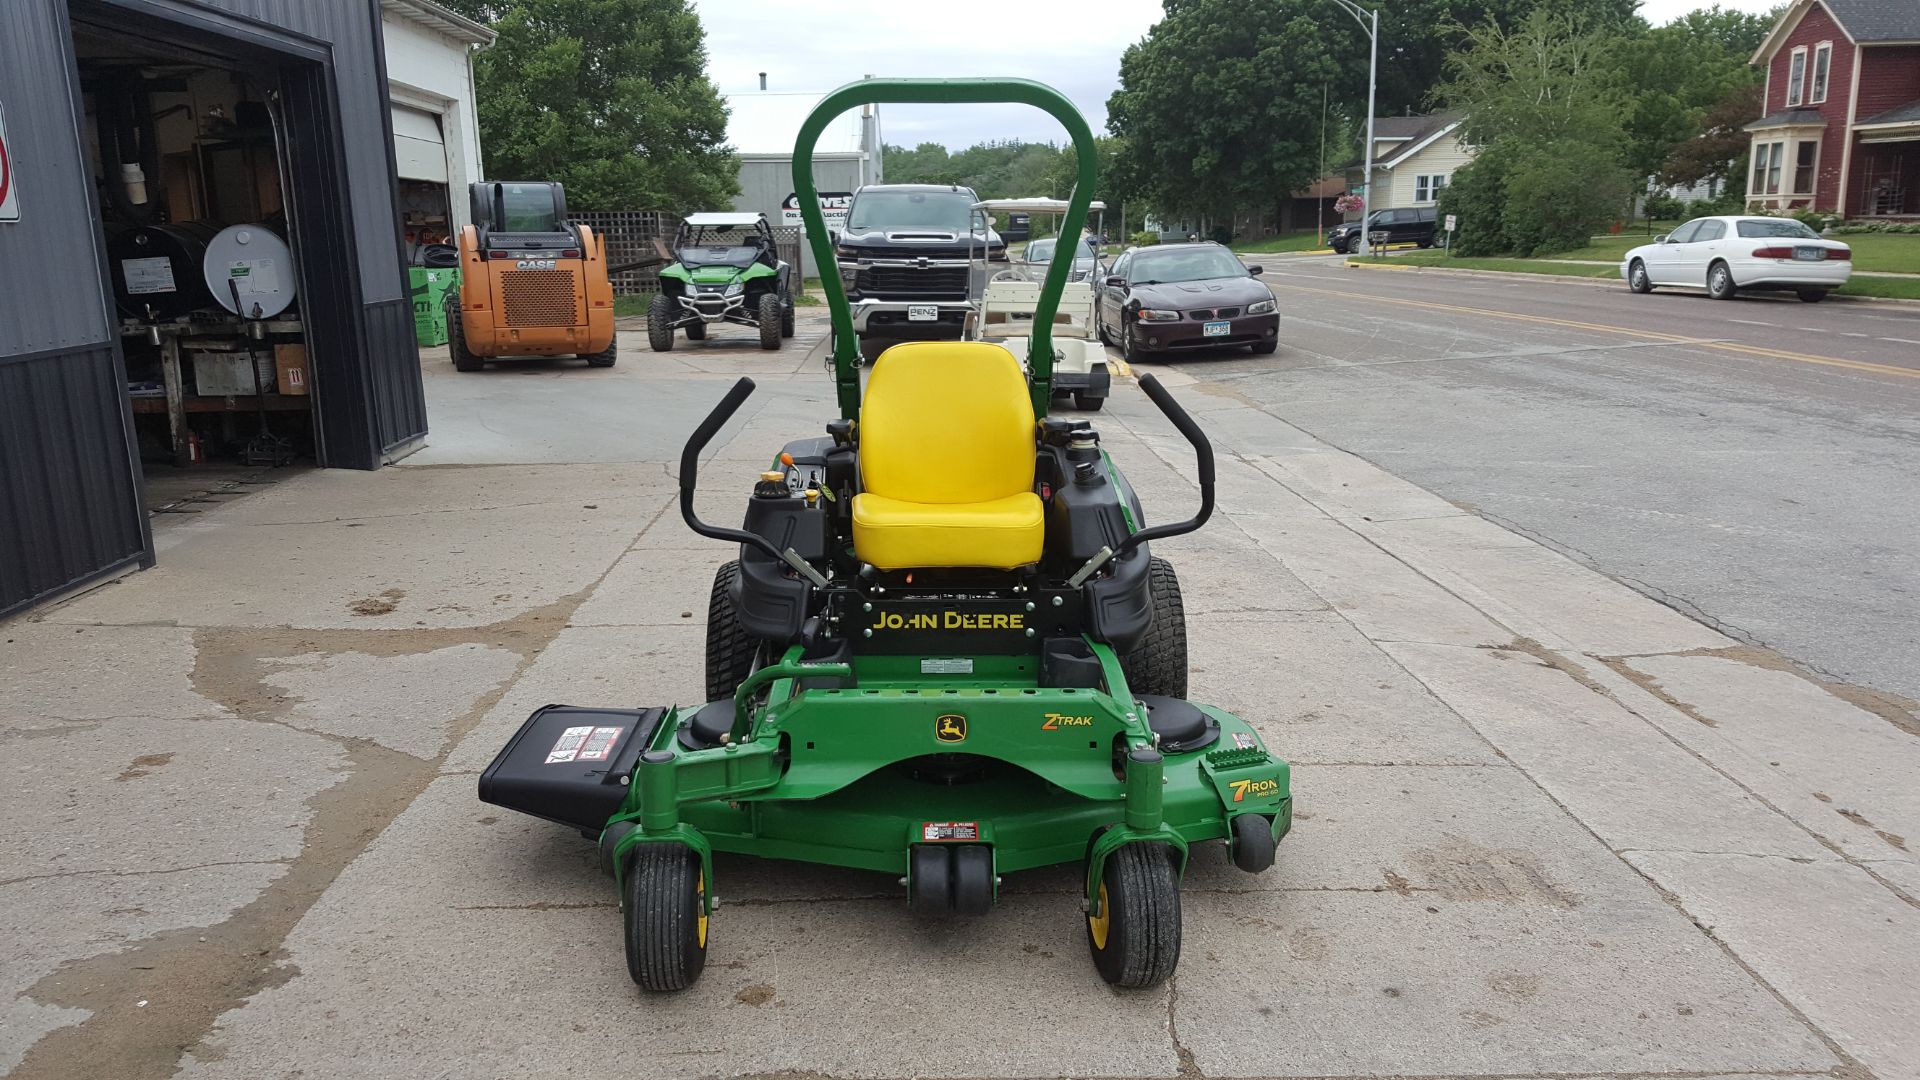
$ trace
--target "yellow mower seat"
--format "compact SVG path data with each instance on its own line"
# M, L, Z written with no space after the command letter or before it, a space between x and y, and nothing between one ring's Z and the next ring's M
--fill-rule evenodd
M859 424L859 461L862 491L853 499L853 531L856 556L884 570L936 567L1014 568L1039 561L1044 543L1043 507L1034 487L1036 451L1035 420L1025 377L1018 361L1003 346L978 342L916 342L890 346L874 364L866 389Z

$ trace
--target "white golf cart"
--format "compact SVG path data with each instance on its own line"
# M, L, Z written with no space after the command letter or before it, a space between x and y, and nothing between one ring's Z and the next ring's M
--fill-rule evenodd
M1093 290L1098 271L1074 274L1065 287L1055 316L1052 337L1054 355L1053 386L1056 395L1070 394L1076 408L1090 412L1102 408L1111 386L1105 347L1098 339ZM989 264L984 248L978 254L983 267L969 277L979 283L980 295L969 298L972 309L965 318L964 339L1001 344L1025 363L1028 339L1047 263ZM1027 198L986 200L973 204L974 213L989 217L995 213L1024 213L1032 218L1065 215L1070 204L1064 199ZM1090 211L1104 210L1104 203L1093 202Z

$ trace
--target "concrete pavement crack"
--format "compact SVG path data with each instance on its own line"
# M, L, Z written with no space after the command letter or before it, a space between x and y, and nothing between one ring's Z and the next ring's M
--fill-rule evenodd
M216 861L177 867L136 870L88 869L19 876L0 880L0 887L29 882L87 876L130 877L176 874L218 867L238 866L291 865L294 859L232 860Z
M1167 1029L1178 1064L1177 1075L1184 1078L1202 1078L1206 1075L1200 1068L1192 1051L1181 1039L1178 1027L1179 976L1175 974L1168 979L1167 996Z

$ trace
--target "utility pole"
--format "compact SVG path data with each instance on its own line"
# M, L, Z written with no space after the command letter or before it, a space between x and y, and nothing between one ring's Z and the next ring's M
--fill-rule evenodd
M1320 136L1320 151L1318 169L1314 184L1316 190L1327 174L1326 155L1326 132L1327 128L1329 84L1323 83L1323 112ZM1315 210L1316 236L1324 238L1326 231L1326 225L1324 219L1324 199L1316 193L1315 198Z
M1331 0L1356 19L1370 39L1370 52L1366 142L1363 151L1363 183L1364 199L1360 237L1360 255L1370 254L1371 242L1364 224L1375 205L1371 179L1374 141L1375 100L1377 84L1378 24L1378 11L1364 9L1352 0Z

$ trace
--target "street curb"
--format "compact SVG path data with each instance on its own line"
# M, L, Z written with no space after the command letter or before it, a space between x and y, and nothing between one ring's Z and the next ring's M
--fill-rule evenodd
M1511 279L1542 279L1562 283L1576 283L1605 288L1624 287L1624 280L1556 274L1413 265L1349 261L1344 264L1348 269L1389 270L1408 272L1435 272L1448 275L1477 276ZM1920 300L1840 294L1830 294L1827 302L1846 303L1885 303L1920 307Z

